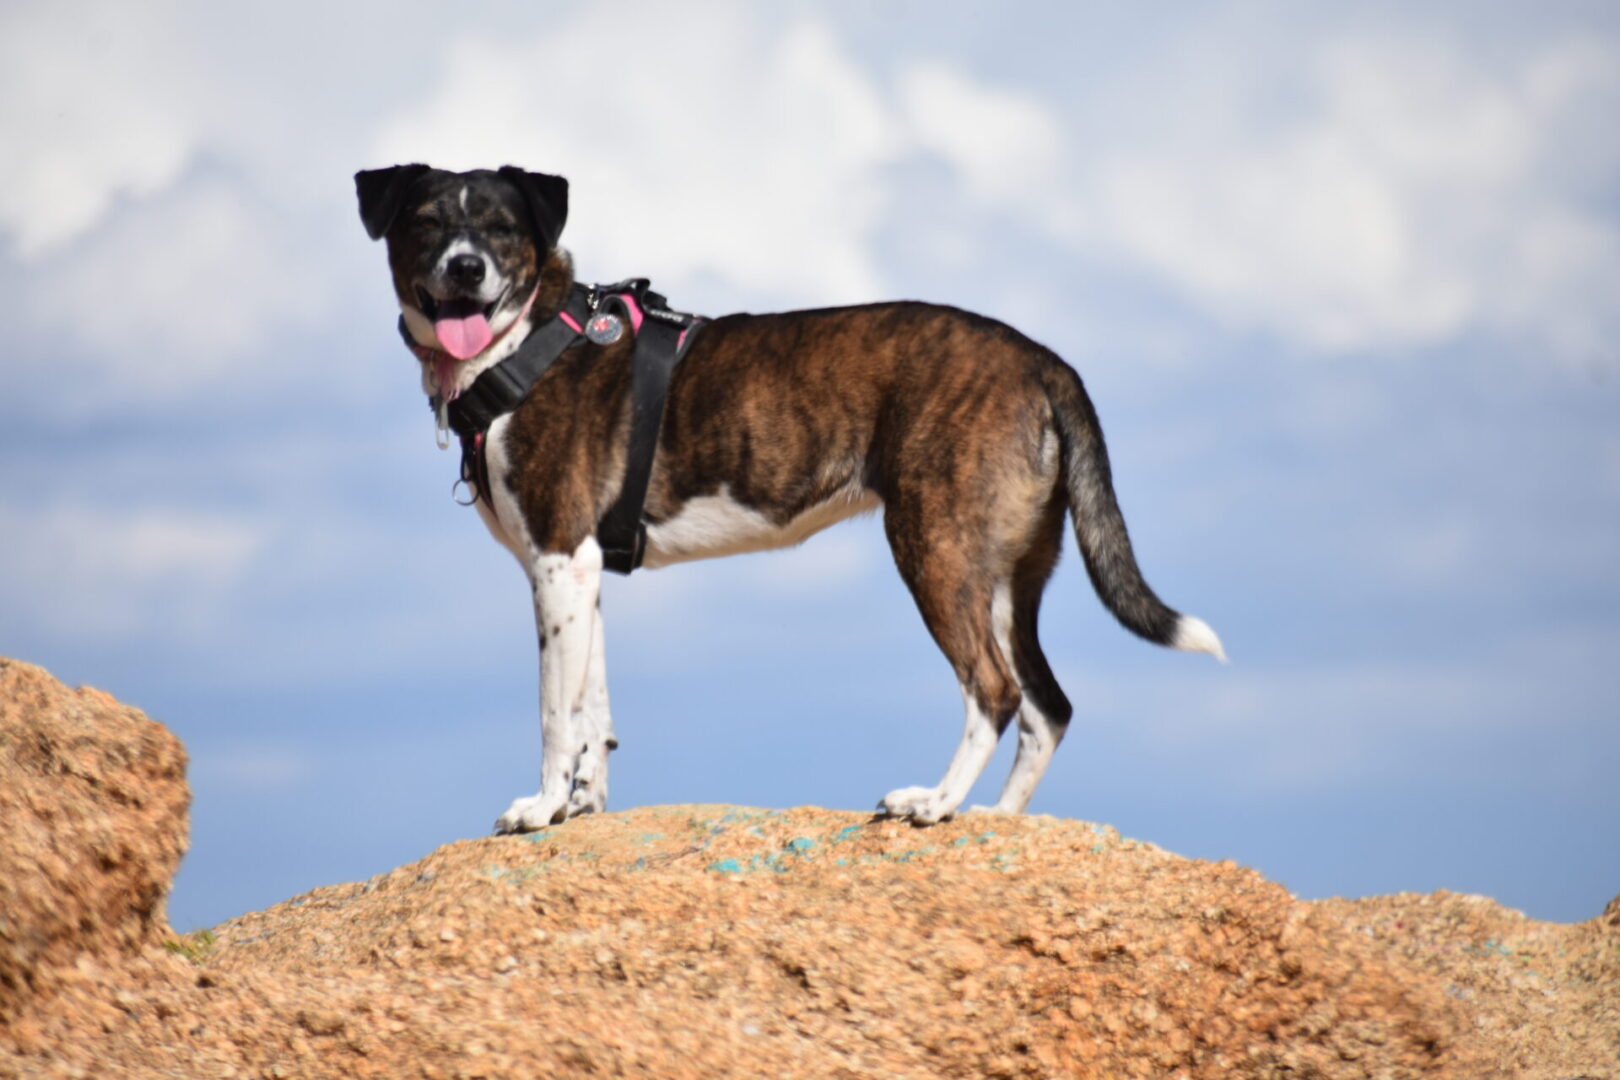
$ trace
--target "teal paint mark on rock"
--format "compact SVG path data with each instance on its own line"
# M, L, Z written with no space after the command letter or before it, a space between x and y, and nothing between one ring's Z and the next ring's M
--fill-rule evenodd
M711 863L707 869L725 874L743 874L743 869L736 858L729 858Z
M935 851L934 847L931 846L920 849L908 850L898 855L890 856L886 856L894 861L902 863L910 862L915 858L931 854Z
M784 862L782 853L778 852L754 854L750 859L747 867L749 871L768 869L775 873L786 873L791 867Z

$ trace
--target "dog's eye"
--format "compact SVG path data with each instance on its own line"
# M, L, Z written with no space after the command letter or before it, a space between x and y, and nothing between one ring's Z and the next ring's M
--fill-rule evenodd
M510 223L500 222L490 223L485 230L488 235L498 237L509 237L515 234L516 230Z
M434 229L438 228L442 225L442 221L438 216L431 214L416 214L411 220L411 226L422 229Z

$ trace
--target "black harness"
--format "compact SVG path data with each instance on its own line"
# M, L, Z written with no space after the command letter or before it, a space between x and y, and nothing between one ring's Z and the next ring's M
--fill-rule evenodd
M624 480L618 498L598 523L597 536L606 569L626 575L641 565L645 553L646 527L642 516L670 380L704 318L671 310L663 296L650 290L648 279L631 279L610 285L584 286L576 283L558 315L532 330L513 354L484 372L464 391L446 405L436 396L430 402L436 413L443 407L448 426L459 438L462 452L461 479L493 510L484 442L491 423L520 405L534 383L567 350L585 339L607 345L626 329L635 336L632 362L630 431ZM399 329L407 344L421 356L421 348L408 333L402 317Z

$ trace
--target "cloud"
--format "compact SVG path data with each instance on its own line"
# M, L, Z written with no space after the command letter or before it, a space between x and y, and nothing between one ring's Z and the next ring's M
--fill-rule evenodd
M1589 195L1617 178L1616 156L1579 149L1592 140L1613 144L1601 127L1620 107L1620 49L1614 41L1538 43L1520 48L1509 64L1493 66L1449 36L1395 26L1343 36L1318 32L1299 40L1262 41L1259 56L1216 31L1174 81L1175 95L1149 84L1177 65L1161 55L1137 82L1111 89L1110 100L1132 100L1139 129L1084 139L1084 156L1070 159L1080 199L1073 212L1076 243L1154 273L1218 323L1237 331L1263 330L1307 352L1329 354L1425 347L1481 333L1521 338L1566 357L1585 359L1603 348L1615 327L1611 297L1620 289L1620 234L1609 211Z
M146 409L202 396L227 405L303 383L324 357L292 348L316 329L329 333L362 282L363 244L333 245L330 210L345 203L363 92L334 96L318 105L324 126L314 135L298 93L312 95L342 69L311 70L290 93L285 78L255 82L247 77L295 32L292 24L226 32L198 6L93 4L72 10L41 4L10 5L0 15L0 139L12 152L0 156L0 283L14 300L13 364L34 412L53 419ZM294 40L297 53L314 64L333 46Z
M226 595L240 580L264 538L252 521L224 513L158 506L111 508L64 500L41 508L0 502L0 534L8 537L7 574L0 578L0 599L20 623L45 627L58 633L93 638L115 638L137 631L181 637L204 631L230 609Z
M191 749L189 775L192 786L201 791L217 788L236 795L278 792L303 786L317 774L317 757L306 748L266 743L234 743L215 747L205 746Z
M1031 191L1045 191L1060 185L1060 158L1065 142L1059 121L1050 106L1033 96L979 83L943 62L934 60L906 65L897 76L900 102L911 129L911 141L921 150L936 153L959 171L968 190L986 200L1019 199Z
M1213 677L1160 678L1119 672L1103 677L1060 670L1060 679L1084 705L1083 716L1097 718L1174 773L1195 761L1219 760L1240 787L1274 795L1315 793L1409 782L1420 776L1429 785L1481 782L1531 787L1602 786L1605 757L1620 748L1584 674L1615 643L1612 631L1519 633L1482 655L1454 664L1399 659L1283 666L1241 662Z
M714 307L866 301L917 287L965 292L1024 320L1066 321L1062 334L1110 351L1113 335L1187 352L1176 326L1270 335L1296 351L1328 355L1432 346L1482 337L1569 359L1612 356L1620 241L1609 196L1620 162L1606 119L1620 107L1620 42L1529 34L1495 48L1404 14L1296 16L1262 26L1248 13L1215 13L1149 39L1131 64L1089 64L1066 79L1035 79L972 61L996 46L990 37L950 53L917 40L879 60L838 17L728 5L639 7L629 36L621 9L590 8L544 17L515 8L490 24L455 24L437 35L396 30L378 43L379 9L343 10L312 41L298 12L246 13L225 23L183 4L75 9L17 3L0 14L0 134L20 152L0 158L0 279L23 312L15 333L29 384L64 373L81 383L80 408L292 392L311 378L327 380L323 357L288 345L345 332L352 312L367 311L386 334L386 282L354 223L346 176L354 167L418 158L458 167L517 162L570 175L574 207L567 237L589 278L642 273ZM1054 274L1088 283L1085 303L1051 290ZM604 42L612 42L613 79L602 78ZM302 66L295 86L282 77L292 54Z
M426 160L454 168L488 167L511 161L567 175L572 183L568 244L581 254L585 271L609 278L633 272L683 280L710 274L752 291L781 293L817 303L870 298L885 289L866 239L888 196L878 169L895 157L903 138L888 102L824 24L802 19L779 29L751 7L708 8L709 18L684 6L642 8L635 33L626 35L620 11L587 7L574 19L528 35L494 35L467 29L451 46L428 101L395 112L372 142L374 162ZM590 87L587 107L566 107L557 100L562 87ZM603 50L611 42L614 77L602 78Z
M287 354L266 339L273 335L283 342L321 326L338 305L339 286L327 263L291 242L288 231L241 191L219 179L210 178L148 197L136 213L121 214L70 246L43 256L21 273L1 275L26 302L29 346L16 357L25 378L43 387L77 375L77 392L69 399L46 394L49 408L82 411L107 404L170 400L236 383L260 386L297 378Z
M102 219L118 197L151 195L173 183L196 148L190 97L169 69L154 78L154 68L173 69L171 4L77 4L71 13L47 3L9 3L0 15L0 127L9 149L0 158L0 233L10 233L20 259L27 261L80 236Z

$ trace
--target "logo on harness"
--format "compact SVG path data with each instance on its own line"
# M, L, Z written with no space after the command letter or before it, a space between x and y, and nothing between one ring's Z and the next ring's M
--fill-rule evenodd
M597 345L611 345L623 336L624 325L621 319L612 313L603 312L591 316L583 329L588 340Z

